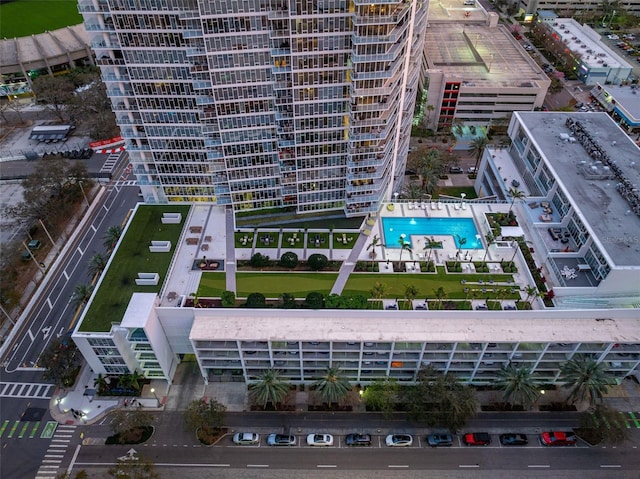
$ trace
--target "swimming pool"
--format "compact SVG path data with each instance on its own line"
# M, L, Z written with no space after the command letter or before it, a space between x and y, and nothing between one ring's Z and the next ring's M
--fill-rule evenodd
M400 248L399 240L401 234L405 234L408 240L411 235L432 236L440 236L444 235L453 236L457 249L470 249L483 248L482 242L475 237L478 233L472 218L404 218L382 218L382 224L384 232L384 243L387 248ZM461 246L458 241L458 237L466 239L466 242Z

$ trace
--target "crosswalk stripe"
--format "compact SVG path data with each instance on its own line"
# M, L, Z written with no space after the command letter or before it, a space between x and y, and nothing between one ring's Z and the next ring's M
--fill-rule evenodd
M18 436L18 438L23 438L25 435L30 423L29 422L25 422Z
M28 383L6 382L0 382L0 397L15 397L22 398L45 399L49 399L53 396L51 392L53 385L45 383Z
M629 415L634 424L636 428L640 428L640 422L636 416L634 412L629 412Z
M11 428L7 437L10 438L12 438L20 422L16 420Z
M39 421L35 423L29 435L29 438L33 438L36 434L37 430L39 429L40 423Z
M5 420L1 427L0 428L0 437L2 437L7 427L10 422L9 420Z

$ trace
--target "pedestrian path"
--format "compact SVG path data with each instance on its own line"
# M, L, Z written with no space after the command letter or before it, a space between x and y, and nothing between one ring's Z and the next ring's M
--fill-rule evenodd
M45 454L35 478L36 479L52 479L56 477L77 426L73 425L59 425L56 429L48 449Z
M8 382L0 382L0 397L15 398L46 399L50 399L55 389L55 386L51 384L41 383L30 383Z

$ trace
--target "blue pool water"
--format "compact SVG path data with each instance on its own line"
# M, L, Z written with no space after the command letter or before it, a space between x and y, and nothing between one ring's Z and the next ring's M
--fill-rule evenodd
M408 242L410 235L432 236L436 235L440 236L445 235L453 236L457 249L474 249L483 247L481 242L476 237L478 233L472 218L382 218L382 224L384 232L384 243L387 248L400 248L399 240L401 234L405 234ZM467 240L461 247L458 241L458 236Z

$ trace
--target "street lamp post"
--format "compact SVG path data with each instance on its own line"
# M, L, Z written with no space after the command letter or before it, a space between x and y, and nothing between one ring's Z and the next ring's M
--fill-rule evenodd
M83 187L83 181L79 180L78 183L81 190L84 198L87 204L87 206L90 206L90 204Z
M161 403L159 399L155 393L155 389L153 388L149 389L155 398L157 402L157 403L156 407L160 408Z

